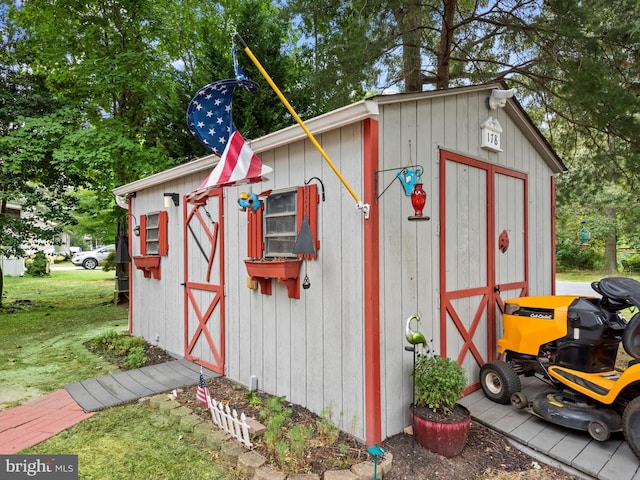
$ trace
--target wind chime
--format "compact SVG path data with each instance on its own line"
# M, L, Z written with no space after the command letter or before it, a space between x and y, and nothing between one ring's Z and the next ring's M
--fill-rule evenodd
M305 270L305 275L302 284L302 288L306 290L310 288L311 284L307 272L307 257L316 254L316 250L310 225L309 218L305 215L303 219L294 245L293 252L298 255L303 255ZM317 177L311 177L308 181L304 181L306 185L315 179L321 184L322 190L322 201L325 201L324 183ZM307 211L307 206L305 206L303 211Z

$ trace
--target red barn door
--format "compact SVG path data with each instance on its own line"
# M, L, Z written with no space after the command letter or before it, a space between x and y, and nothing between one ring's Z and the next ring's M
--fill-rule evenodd
M527 178L524 174L441 150L440 162L440 354L456 359L465 367L471 385L476 386L480 366L496 357L496 340L501 333L500 316L503 306L503 299L525 295L528 289L527 256Z
M210 197L197 204L187 204L184 225L185 251L185 315L185 358L196 362L220 374L224 374L225 356L224 276L223 213L223 198L221 189L212 190Z

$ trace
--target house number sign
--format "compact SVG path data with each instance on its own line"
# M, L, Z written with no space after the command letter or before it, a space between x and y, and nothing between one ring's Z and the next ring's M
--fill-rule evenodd
M495 152L501 152L501 137L502 129L498 121L492 117L489 117L486 121L481 124L481 148L487 150Z

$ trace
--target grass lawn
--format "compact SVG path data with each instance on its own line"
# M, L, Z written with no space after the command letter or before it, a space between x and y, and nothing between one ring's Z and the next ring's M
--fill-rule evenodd
M567 271L565 272L556 272L556 279L560 281L565 281L586 282L590 283L594 281L600 280L606 276L621 276L633 278L640 281L640 275L633 273L629 274L625 272L614 275L605 275L599 272L585 271Z
M54 269L48 278L5 277L3 306L0 310L0 410L21 404L33 398L62 388L65 384L99 376L115 371L116 367L85 348L84 342L110 330L125 331L127 327L127 305L113 305L114 272L92 271L75 268L67 270ZM93 417L50 439L19 453L44 454L77 454L79 458L79 478L97 480L125 479L129 480L158 479L210 479L231 480L237 478L235 471L225 469L206 447L193 441L190 435L181 433L163 416L145 406L133 404L97 412ZM594 273L560 273L558 280L588 282L600 279L601 275Z
M128 320L127 305L121 305L117 307L113 306L114 273L95 270L74 269L70 270L53 270L49 277L5 277L3 307L0 311L0 408L16 405L46 393L54 391L69 383L90 378L115 371L115 367L92 354L83 346L83 342L109 330L123 331L127 329Z
M24 403L32 398L63 388L65 384L100 376L118 370L115 366L86 349L83 343L110 330L126 331L128 322L127 305L113 305L114 273L76 268L60 270L54 268L49 277L5 277L3 306L0 310L0 410ZM99 411L92 417L42 443L19 453L24 454L79 454L79 478L96 480L179 479L234 479L235 473L227 470L211 456L211 451L193 441L189 435L182 435L166 418L146 406L134 404Z
M79 479L104 480L175 480L200 480L205 479L228 480L237 478L234 473L212 458L211 451L202 444L196 442L191 434L181 434L175 425L171 423L168 416L152 410L149 406L128 405L105 410L44 442L19 452L23 454L78 454Z

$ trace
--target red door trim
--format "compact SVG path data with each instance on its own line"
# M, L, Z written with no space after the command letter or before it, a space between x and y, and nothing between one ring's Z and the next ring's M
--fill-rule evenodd
M500 285L502 291L520 289L520 296L528 294L528 186L528 178L526 174L470 158L445 150L440 150L439 160L440 190L439 188L440 246L439 256L440 264L441 310L440 317L440 354L447 357L447 321L448 315L464 341L461 351L456 353L458 362L462 363L469 351L480 366L485 360L472 341L485 309L489 321L487 327L487 360L493 360L496 353L496 321L490 310L495 305L503 311L504 303L500 296L500 292L495 290L496 280L495 262L496 258L495 174L521 179L524 183L523 187L524 243L524 280ZM447 246L446 229L446 165L447 159L485 171L487 188L486 197L486 207L487 229L486 235L487 255L487 271L486 286L451 292L446 291L446 251ZM482 296L468 331L453 307L453 300L471 296Z
M224 263L224 204L222 188L210 190L208 197L194 205L183 201L184 275L184 337L185 359L194 361L203 366L223 375L226 361L225 328ZM213 266L214 256L219 254L219 285L212 285L208 283L190 281L188 259L188 224L194 217L201 223L210 241L209 258L207 263L206 282L210 281ZM200 207L206 208L208 200L212 196L218 203L218 211L219 217L210 230L200 211ZM211 351L215 364L191 355L199 336L203 334ZM207 325L212 313L217 307L219 312L218 329L220 333L220 344L218 349ZM203 312L191 290L192 288L209 291L215 293L208 306ZM198 325L193 332L189 332L189 309L191 305L198 321Z

